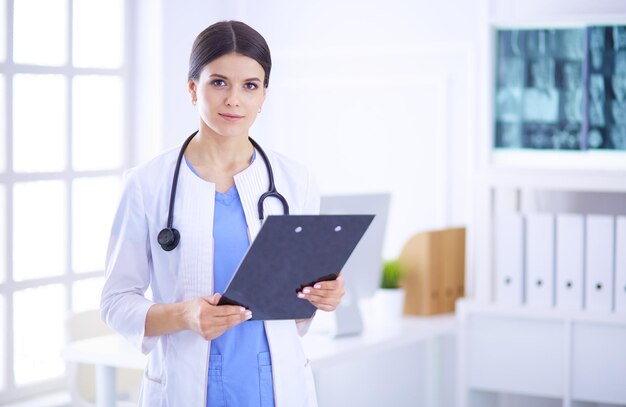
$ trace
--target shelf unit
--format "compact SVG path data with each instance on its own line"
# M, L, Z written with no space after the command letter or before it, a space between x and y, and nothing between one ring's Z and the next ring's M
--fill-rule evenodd
M582 407L599 406L601 402L619 406L626 405L626 315L541 309L525 307L508 307L459 299L457 304L460 387L464 389L459 396L460 406L497 407L507 405Z
M458 385L457 403L459 407L575 407L626 406L626 315L522 306L503 306L495 302L494 241L494 217L499 212L559 212L539 202L538 195L555 194L567 197L582 196L584 201L613 201L613 205L595 205L587 211L579 205L565 209L576 213L599 213L626 215L626 151L510 151L492 149L493 123L494 28L499 27L529 26L512 17L504 21L493 21L492 8L501 8L495 13L501 18L504 13L502 3L484 0L482 48L481 53L481 80L485 93L481 99L481 119L479 123L474 180L474 217L471 223L472 231L468 245L474 253L468 264L472 269L472 299L459 300L456 307L459 326L458 343ZM626 22L626 6L622 15L609 15L570 19L557 25L559 7L566 13L571 11L566 1L556 1L551 7L552 18L539 18L539 1L528 0L527 5L510 6L511 15L519 11L525 21L533 21L535 28L552 26Z
M477 183L482 184L482 189L529 189L577 192L593 192L626 193L626 171L615 172L601 171L587 172L571 170L552 170L548 171L536 169L521 170L503 169L497 169L479 172L476 177ZM626 162L626 153L623 158Z
M495 302L494 241L494 217L499 210L526 213L545 208L533 208L533 195L539 193L569 193L583 195L591 201L596 197L604 199L609 195L617 198L617 202L626 202L626 173L619 171L604 173L567 170L508 169L493 168L476 175L477 193L482 194L482 221L476 222L478 229L474 246L478 253L476 257L477 272L483 271L482 290L477 299L459 301L456 308L459 321L458 351L459 359L459 407L516 407L521 406L554 407L584 407L615 406L626 407L626 314L560 310L555 308L541 308L525 305L514 307L501 305ZM609 209L609 214L626 214L625 206Z

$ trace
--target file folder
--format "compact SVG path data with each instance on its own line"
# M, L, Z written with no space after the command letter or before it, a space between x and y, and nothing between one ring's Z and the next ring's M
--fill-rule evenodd
M626 313L626 216L619 216L616 220L616 239L615 252L616 256L615 269L616 274L615 279L615 312Z
M495 250L496 286L496 301L501 304L508 305L521 305L524 301L524 220L521 214L514 213L501 213L496 215L495 220L495 236L494 246Z
M303 288L320 281L336 279L351 254L373 220L374 215L292 215L288 216L270 216L266 219L220 299L219 305L240 305L252 310L252 320L299 319L311 318L316 309L308 300L298 298L297 293Z
M614 260L614 217L606 215L588 215L586 221L586 227L585 298L585 309L595 311L612 311L613 305L613 282Z
M555 249L555 227L554 216L550 214L538 214L529 214L526 218L526 286L525 290L526 294L526 304L530 306L546 307L546 308L554 306L554 275L555 271L554 267Z
M456 300L464 295L465 271L465 228L448 228L444 229L421 232L411 237L404 246L399 256L398 260L404 271L403 284L406 294L404 313L408 315L431 315L454 312Z
M577 214L561 214L557 216L556 259L556 307L561 309L570 310L583 310L583 305L585 233L585 220L583 215Z

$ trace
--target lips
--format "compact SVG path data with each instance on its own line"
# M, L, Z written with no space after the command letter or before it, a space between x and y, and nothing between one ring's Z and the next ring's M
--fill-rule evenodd
M245 116L240 115L224 113L218 113L221 117L229 121L236 121L241 119Z

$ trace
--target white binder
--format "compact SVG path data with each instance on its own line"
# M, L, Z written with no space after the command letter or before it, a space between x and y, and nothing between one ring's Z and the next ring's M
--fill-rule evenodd
M502 213L495 216L495 234L494 239L496 279L496 302L507 305L523 305L524 297L524 219L520 214L512 213Z
M583 306L585 233L585 224L583 215L575 214L561 214L557 216L556 259L556 307L561 309L574 310L582 310Z
M621 216L616 218L616 224L615 265L615 312L626 313L626 216Z
M525 263L526 265L526 277L525 282L526 304L530 306L546 307L546 308L554 306L554 277L555 271L554 267L555 257L555 227L554 216L550 214L538 214L529 214L526 218L526 237L525 241L526 255Z
M613 307L613 282L614 260L614 217L605 215L587 215L586 224L585 298L585 309L595 311L611 311Z

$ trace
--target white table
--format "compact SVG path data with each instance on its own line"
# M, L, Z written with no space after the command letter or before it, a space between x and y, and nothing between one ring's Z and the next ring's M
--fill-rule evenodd
M359 336L335 339L321 333L311 332L303 338L303 345L312 367L318 386L318 396L321 405L336 404L323 401L328 399L337 400L334 389L329 388L325 383L333 383L334 379L325 380L324 375L332 375L335 369L349 369L354 362L362 362L403 348L426 343L432 343L442 336L456 335L456 319L451 315L432 317L414 317L404 318L396 323L374 326L367 326L363 334ZM119 335L110 335L73 342L67 345L61 353L66 361L96 365L96 394L98 407L115 407L116 379L116 368L144 369L147 357L143 355ZM423 368L437 371L438 360L431 357ZM438 405L437 395L427 397L426 405ZM438 387L440 383L430 383L428 387ZM319 392L331 393L327 397ZM435 373L428 377L438 377ZM414 367L405 365L404 369Z
M437 338L442 335L455 334L456 322L453 315L443 315L445 316L421 317L406 317L401 319L396 323L390 323L383 325L367 325L361 335L334 339L327 335L311 332L303 337L303 346L314 370L333 366L339 363L346 362L359 358L371 356L376 353L384 353L397 348L412 344Z
M114 407L116 403L116 368L144 369L148 358L136 349L120 335L114 334L75 341L65 346L61 354L65 361L95 365L96 371L96 406L101 407Z
M442 316L404 318L395 323L376 324L365 321L365 329L362 335L337 339L311 332L303 338L303 345L310 360L315 380L319 407L342 407L348 405L356 405L363 407L387 405L394 406L446 407L454 405L454 394L449 388L456 386L455 358L456 322L451 314Z

